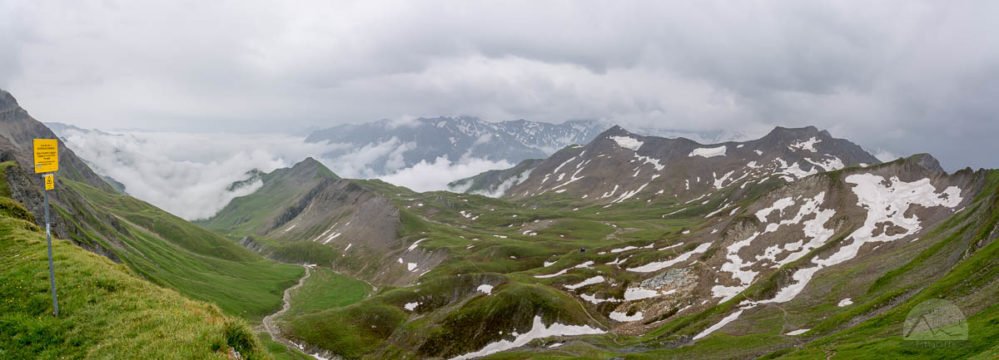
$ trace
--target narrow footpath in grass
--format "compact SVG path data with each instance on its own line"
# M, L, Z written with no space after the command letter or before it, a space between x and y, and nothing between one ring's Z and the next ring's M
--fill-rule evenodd
M274 323L275 320L285 314L291 308L291 294L295 291L302 287L310 276L315 265L311 264L303 265L305 272L303 276L297 284L285 290L283 294L283 301L282 308L276 312L263 318L262 323L265 330L270 336L273 341L278 342L292 349L304 351L303 347L282 336L280 329ZM323 357L316 355L311 355L318 359L323 359Z

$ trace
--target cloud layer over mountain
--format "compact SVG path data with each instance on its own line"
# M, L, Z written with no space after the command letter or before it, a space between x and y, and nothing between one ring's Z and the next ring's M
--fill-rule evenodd
M410 167L395 167L388 173L375 172L369 165L385 157L391 159L411 148L411 144L390 141L379 145L356 149L335 158L322 157L325 153L342 148L341 144L307 143L302 137L270 134L244 134L153 132L130 131L113 133L72 129L59 130L60 135L75 152L92 166L94 170L123 184L128 193L186 219L202 219L212 216L234 198L251 193L261 186L260 181L251 182L250 186L227 190L232 183L249 178L248 172L255 169L266 172L291 165L307 157L315 157L343 178L378 178L419 191L444 190L448 182L474 175L487 170L510 167L510 162L463 158L453 162L443 157L431 162L422 162Z
M285 130L406 116L471 115L491 120L525 119L547 121L586 118L606 119L630 128L653 127L693 130L731 129L756 137L775 126L815 125L859 142L898 154L933 152L950 168L967 165L999 167L993 155L999 148L993 137L999 130L999 39L992 34L999 3L988 1L848 1L534 2L293 1L141 2L91 1L57 2L12 0L0 2L0 86L13 91L38 118L100 128L144 128L225 131Z

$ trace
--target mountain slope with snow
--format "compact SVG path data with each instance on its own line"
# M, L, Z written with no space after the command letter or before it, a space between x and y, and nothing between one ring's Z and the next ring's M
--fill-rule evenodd
M643 359L682 356L737 358L784 354L804 342L816 342L877 316L915 306L905 299L921 297L926 284L948 283L947 273L967 266L964 260L996 246L999 229L999 177L995 172L965 170L949 175L929 155L919 155L889 163L847 167L784 180L769 172L770 182L748 186L705 186L700 195L662 196L651 201L595 202L573 196L488 197L440 192L418 194L387 186L372 189L394 202L406 220L399 233L407 251L447 254L443 260L412 285L377 294L354 305L288 319L287 328L300 341L350 357L420 357L467 358L506 350L511 357L568 354L576 358L606 358L628 353ZM995 275L980 274L973 291L949 297L975 319L989 318L995 305L986 294L996 293ZM723 156L717 146L692 145L675 150L699 165L740 153L738 145L727 146ZM781 157L801 151L823 151L822 142L794 137L743 144L754 153L766 141L788 149ZM605 139L635 160L652 140L613 132ZM981 353L990 333L979 327L964 355ZM341 341L342 328L364 334L364 342ZM344 320L371 313L384 314L358 323ZM844 146L834 156L855 163ZM580 152L592 149L592 144L575 149ZM636 164L621 160L630 169Z
M509 189L527 180L530 174L543 160L537 159L533 159L523 161L513 168L498 170L491 170L472 177L455 181L448 184L449 190L455 192L477 194L492 197L500 197L506 194Z
M777 128L767 135L757 140L716 144L702 144L683 138L674 139L636 135L617 126L603 133L588 145L569 147L558 152L532 169L529 177L508 190L505 195L514 199L524 199L546 194L560 194L596 203L618 203L632 199L652 200L666 196L686 201L708 193L734 187L743 188L768 181L792 182L813 174L841 169L848 166L866 166L879 163L877 159L849 141L834 138L827 132L811 127L797 129Z
M921 298L925 283L947 283L947 273L967 266L964 259L997 246L999 179L995 172L964 170L948 175L930 155L919 155L883 164L855 144L811 127L796 129L778 128L758 140L714 144L636 135L615 126L587 144L568 146L544 160L523 162L513 169L489 172L450 184L453 190L467 193L416 193L389 186L368 187L393 202L404 220L399 232L407 251L444 254L442 260L413 284L363 300L353 306L289 319L288 329L303 342L352 357L421 357L468 358L506 350L511 357L562 354L585 358L605 358L627 353L650 358L682 356L729 358L779 356L806 341L817 342L874 317L914 306L905 299ZM975 319L989 318L990 299L975 294L995 293L995 282L978 282L971 294L951 297ZM341 326L366 334L366 342L336 341ZM989 332L980 330L963 354L980 354ZM357 324L338 320L361 315L360 309L389 316ZM545 332L551 329L587 329L583 332ZM370 325L392 331L368 331Z

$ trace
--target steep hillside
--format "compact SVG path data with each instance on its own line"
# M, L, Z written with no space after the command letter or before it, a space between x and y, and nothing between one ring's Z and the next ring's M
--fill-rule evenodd
M997 232L999 173L964 171L948 176L926 165L935 163L923 155L865 171L840 172L813 177L764 199L746 210L749 219L734 219L727 227L716 252L692 267L708 267L718 282L702 281L700 293L718 298L718 304L703 311L680 311L679 318L653 331L655 342L695 345L690 348L656 350L653 354L711 354L742 357L791 354L795 357L829 356L846 358L918 355L940 358L960 358L988 351L995 334L996 304L992 297L999 292L994 270ZM902 322L913 308L930 299L944 299L958 306L970 320L969 339L958 346L927 347L925 342L903 340ZM795 354L802 344L807 344L809 356ZM792 194L803 194L799 197L780 197Z
M156 284L174 289L186 296L215 303L228 313L257 320L280 306L283 289L293 284L303 271L300 267L272 262L223 237L167 213L149 204L116 191L92 171L70 150L60 146L60 170L56 177L56 190L51 192L54 234L82 247L129 266L132 270ZM0 96L0 157L10 160L4 168L5 193L27 207L35 216L36 221L42 218L41 178L32 172L32 138L55 138L51 131L20 108L10 94L3 92Z
M27 111L20 107L15 98L9 93L0 88L0 153L3 157L0 161L14 160L24 168L33 169L32 143L35 138L56 138L55 134L43 124L31 118ZM59 147L60 161L60 176L108 190L109 186L78 157L61 143Z
M229 313L256 320L280 307L282 290L292 285L303 272L300 267L270 261L223 237L160 210L146 203L122 194L104 192L80 183L65 181L61 185L82 194L82 205L97 210L92 216L74 219L86 232L80 235L95 242L112 241L115 257L155 283L175 289L189 297L213 302Z
M324 264L375 283L390 284L408 284L415 280L420 272L427 270L443 259L438 254L426 253L400 255L409 245L399 236L403 221L398 207L381 194L366 187L364 181L340 179L316 160L309 158L288 169L280 169L262 176L263 187L252 194L235 199L215 216L200 223L205 227L222 233L267 256L285 261ZM420 269L413 269L408 263L425 264Z
M492 123L469 117L440 117L436 118L421 118L405 122L383 120L371 123L342 125L314 132L307 137L307 142L325 142L344 145L341 149L325 155L335 159L352 153L358 149L365 150L370 154L382 154L369 165L374 172L372 176L411 166L423 161L431 163L442 157L455 163L464 157L470 157L515 163L528 159L543 158L567 145L588 142L607 127L596 121L570 121L560 124L554 124L521 120Z
M251 195L235 199L209 221L204 222L210 227L222 229L243 235L262 235L272 232L292 218L302 212L327 184L338 181L339 177L311 157L290 168L276 170L270 173L255 175L264 185ZM229 187L238 187L241 183L235 183Z
M269 358L246 324L239 320L226 316L215 306L185 298L176 292L153 285L137 277L125 267L59 239L53 241L60 308L60 317L51 317L52 308L48 290L48 274L45 236L43 230L35 226L33 216L19 204L7 197L0 197L0 279L0 357L10 359L47 358L135 358L180 359L205 358L230 359L240 356L245 359Z
M613 127L585 146L574 146L561 150L531 169L530 176L518 182L506 192L506 196L515 199L525 199L547 194L571 197L594 203L618 203L633 199L653 200L664 197L671 197L685 201L709 193L734 188L741 189L770 180L789 182L820 172L836 170L849 166L878 164L878 160L847 140L833 138L828 132L811 127L797 129L777 128L759 140L705 145L683 138L673 139L635 135L619 127Z
M11 197L22 203L33 213L42 214L42 199L39 193L33 190L42 187L41 178L33 174L33 160L32 147L34 138L57 138L55 134L40 122L36 121L21 107L10 93L0 89L0 161L12 161L27 171L16 171L7 173L6 180ZM75 153L60 142L59 146L60 162L60 170L58 180L69 179L104 190L112 189L101 177L93 172ZM53 214L53 221L52 231L60 237L69 238L71 234L81 232L74 225L63 220L61 214ZM56 191L49 200L57 206L68 207L67 203L73 201L74 195ZM109 253L108 249L97 243L81 243L81 245L99 253Z

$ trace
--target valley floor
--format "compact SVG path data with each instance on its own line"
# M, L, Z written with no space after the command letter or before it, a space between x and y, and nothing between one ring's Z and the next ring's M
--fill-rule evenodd
M292 293L301 288L311 275L313 266L307 265L303 265L305 272L296 285L285 290L282 298L283 301L281 309L274 313L266 316L262 320L262 325L270 339L292 348L297 348L300 350L305 350L299 345L294 343L281 335L281 331L274 323L275 319L280 317L290 309L291 305L291 299Z

